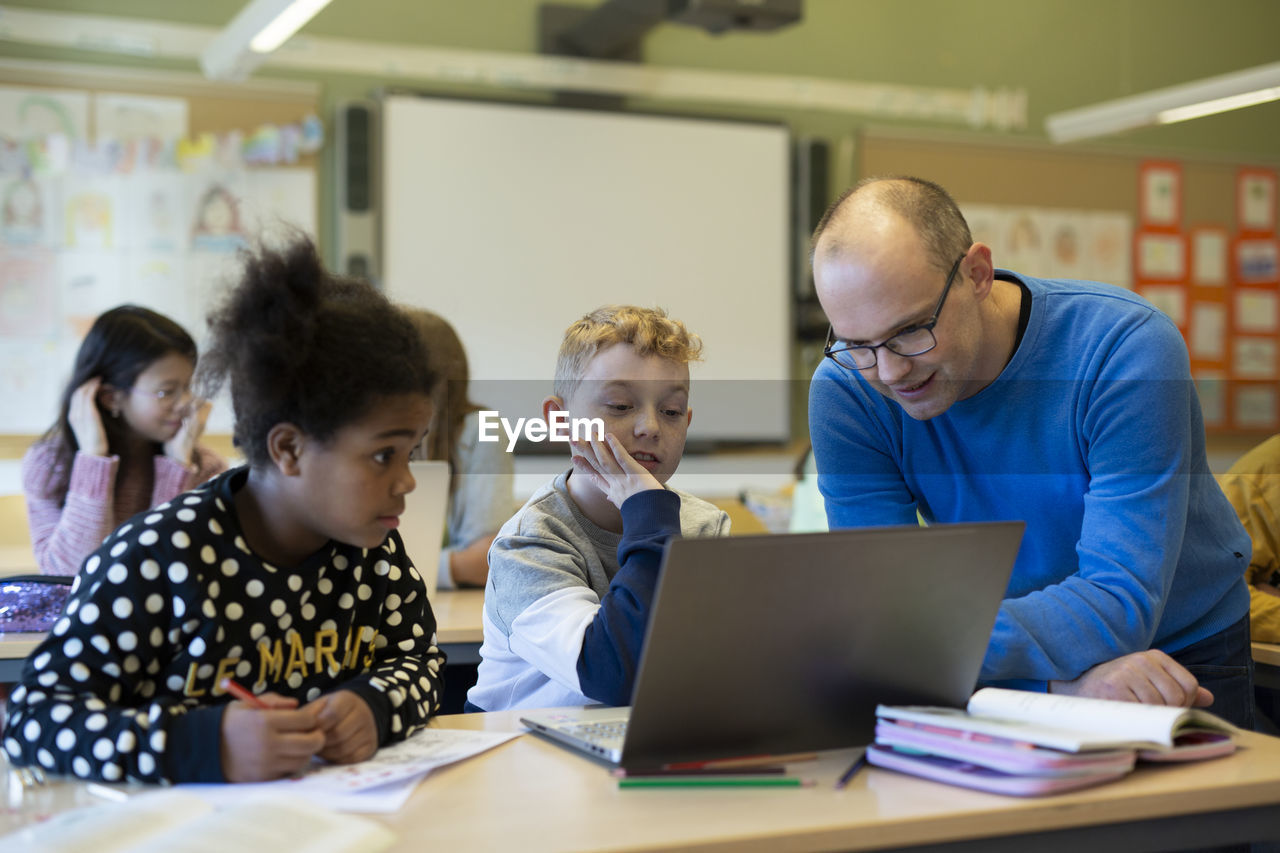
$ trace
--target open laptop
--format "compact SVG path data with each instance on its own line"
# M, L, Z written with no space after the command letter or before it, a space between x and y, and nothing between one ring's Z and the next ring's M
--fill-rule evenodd
M630 708L595 707L528 712L520 719L534 731L629 769L673 763L849 747L873 741L876 704L963 706L974 689L1000 602L1004 595L1025 526L1021 521L860 529L821 533L670 540L665 553Z
M434 596L437 589L439 557L442 549L450 480L450 467L445 461L411 461L410 470L416 481L416 488L406 496L406 504L398 530L407 552L427 587L429 596Z

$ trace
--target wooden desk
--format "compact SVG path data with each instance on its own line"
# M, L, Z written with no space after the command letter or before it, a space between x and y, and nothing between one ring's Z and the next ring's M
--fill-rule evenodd
M483 639L482 617L483 609L483 590L479 589L439 591L431 599L432 609L437 621L437 643L447 656L449 664L479 664L479 649Z
M1146 766L1124 780L1087 791L1035 799L1006 798L929 782L875 768L863 771L845 791L834 790L833 784L858 750L824 752L818 761L791 765L792 773L817 780L817 787L798 790L619 790L603 766L529 734L481 756L427 777L401 812L378 817L401 836L396 850L485 850L518 847L522 850L861 850L938 845L981 851L1149 850L1226 843L1258 838L1280 838L1280 740L1249 732L1241 740L1247 748L1228 758L1198 764ZM519 730L517 711L438 718L435 726Z
M1252 654L1255 666L1255 686L1276 690L1280 690L1280 644L1272 644L1257 642L1252 642Z
M859 751L852 749L823 753L817 761L792 764L791 772L818 781L807 789L620 790L603 766L529 734L478 757L438 771L422 782L402 811L388 815L370 815L398 834L395 851L442 850L601 851L632 850L772 851L915 849L925 847L958 851L1141 851L1213 845L1280 837L1280 740L1251 733L1242 736L1243 750L1228 758L1182 765L1146 765L1124 780L1081 792L1031 799L1008 798L955 788L873 768L862 771L843 792L833 789L834 781ZM32 790L33 804L10 819L10 826L77 805L104 802L87 795L84 784L60 781ZM433 726L519 731L517 711L437 718ZM12 802L3 787L9 780L0 778L0 801Z
M0 545L0 578L13 575L39 572L33 552L29 544L22 545Z
M483 638L482 626L483 590L438 591L431 601L437 621L437 642L448 657L448 664L473 664L479 662L479 648ZM19 678L24 660L44 637L44 633L0 633L0 683L12 683Z

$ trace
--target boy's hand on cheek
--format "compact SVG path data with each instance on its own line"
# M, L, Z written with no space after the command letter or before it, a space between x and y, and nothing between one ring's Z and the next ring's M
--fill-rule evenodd
M339 690L316 699L304 707L316 710L318 723L324 736L324 746L319 752L320 757L337 764L352 763L369 759L377 750L377 727L372 711L366 702L351 690Z
M620 508L627 499L638 492L662 488L661 483L628 453L612 433L606 435L603 441L596 439L572 442L574 469L583 474L598 488L602 491L610 503Z
M270 692L257 697L269 707L264 710L254 708L245 702L233 701L226 706L221 725L221 760L225 778L230 782L247 782L266 781L288 776L305 768L324 745L325 737L318 724L316 711L307 707L299 709L296 701Z

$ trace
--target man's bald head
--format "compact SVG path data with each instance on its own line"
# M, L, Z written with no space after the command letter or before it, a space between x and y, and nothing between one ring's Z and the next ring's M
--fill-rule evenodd
M842 194L828 209L816 227L810 245L810 260L813 267L823 258L857 252L868 241L874 241L887 229L909 226L917 233L927 254L930 265L944 272L950 269L956 257L967 252L973 241L967 224L954 201L944 188L930 181L907 176L865 178Z

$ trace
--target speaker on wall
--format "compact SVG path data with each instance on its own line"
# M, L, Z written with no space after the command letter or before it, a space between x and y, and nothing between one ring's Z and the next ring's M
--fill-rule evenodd
M380 274L379 217L379 192L380 178L377 158L379 117L378 104L372 101L351 101L338 104L334 124L336 176L335 181L337 216L334 229L337 268L346 274L368 279L378 284Z
M830 200L829 183L830 145L824 140L801 137L794 141L793 178L793 235L794 257L793 277L796 309L794 313L797 326L797 337L803 340L824 337L826 330L826 318L818 304L809 259L809 244L814 229L825 212Z

